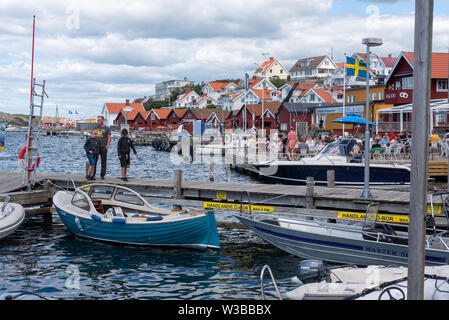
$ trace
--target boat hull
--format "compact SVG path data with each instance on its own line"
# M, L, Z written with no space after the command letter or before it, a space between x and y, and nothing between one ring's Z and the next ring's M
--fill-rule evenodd
M399 265L406 266L408 263L408 246L389 243L364 240L355 241L351 239L307 232L287 228L237 215L238 219L263 239L269 242L280 249L302 258L311 259L316 259L340 263L346 263L358 265ZM435 250L431 249L425 251L426 265L445 265L449 263L449 252L441 250Z
M364 166L360 164L337 164L333 165L325 164L285 164L266 165L254 164L255 170L259 172L259 177L271 183L296 184L305 184L308 177L313 177L316 185L327 185L327 171L331 170L335 172L335 185L360 186L364 186ZM410 184L410 170L404 166L398 167L393 167L370 165L370 185L399 185L404 186Z
M154 246L166 246L185 247L203 249L209 248L216 249L220 248L215 218L213 212L208 212L203 216L172 222L161 222L136 224L128 223L117 223L102 221L96 221L90 218L72 214L56 206L58 214L65 226L73 233L82 237L103 241L124 244Z
M0 216L0 240L8 236L18 229L24 220L25 216L25 212L23 207L19 204L13 203L9 203L4 210L5 214L2 216ZM4 204L0 201L0 207Z

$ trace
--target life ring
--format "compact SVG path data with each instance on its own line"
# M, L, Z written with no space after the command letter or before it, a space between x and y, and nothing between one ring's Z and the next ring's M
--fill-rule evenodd
M27 148L26 146L21 149L21 150L18 157L20 166L24 169L27 169L24 157L24 156L26 152ZM31 171L35 170L39 165L40 163L40 157L37 151L36 152L37 154L36 161L32 163L31 167L30 168Z

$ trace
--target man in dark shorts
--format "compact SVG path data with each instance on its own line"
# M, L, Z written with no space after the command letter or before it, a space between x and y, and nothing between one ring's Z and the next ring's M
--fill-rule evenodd
M122 135L120 139L118 141L117 146L118 158L120 159L121 169L122 178L120 179L123 181L128 181L126 174L127 168L129 168L130 164L130 152L132 148L132 150L138 159L138 155L134 145L132 141L128 136L128 132L127 129L122 129L121 133Z
M96 131L97 139L99 146L99 154L101 158L101 171L100 173L101 179L104 179L106 173L107 159L107 152L110 145L111 139L111 131L109 127L104 124L104 117L100 115L97 118L97 125L95 129ZM97 165L98 157L95 160L95 167L93 175L93 179L95 177Z

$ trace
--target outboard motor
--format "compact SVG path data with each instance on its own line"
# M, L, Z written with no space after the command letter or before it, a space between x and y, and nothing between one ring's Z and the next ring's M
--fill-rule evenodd
M328 277L327 272L325 267L323 261L319 260L304 260L299 263L298 269L298 273L297 277L303 284L310 283L319 282Z

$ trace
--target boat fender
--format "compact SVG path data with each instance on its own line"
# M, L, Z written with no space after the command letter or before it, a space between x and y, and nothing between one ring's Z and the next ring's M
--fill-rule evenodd
M101 217L95 214L93 214L92 213L91 218L96 221L101 221Z
M113 218L112 221L114 223L119 223L123 224L126 223L126 219L122 218Z
M80 229L78 230L83 231L84 229L82 224L79 218L77 217L74 219L76 226Z
M162 216L151 216L153 217L149 217L145 220L150 221L158 221L163 220Z

